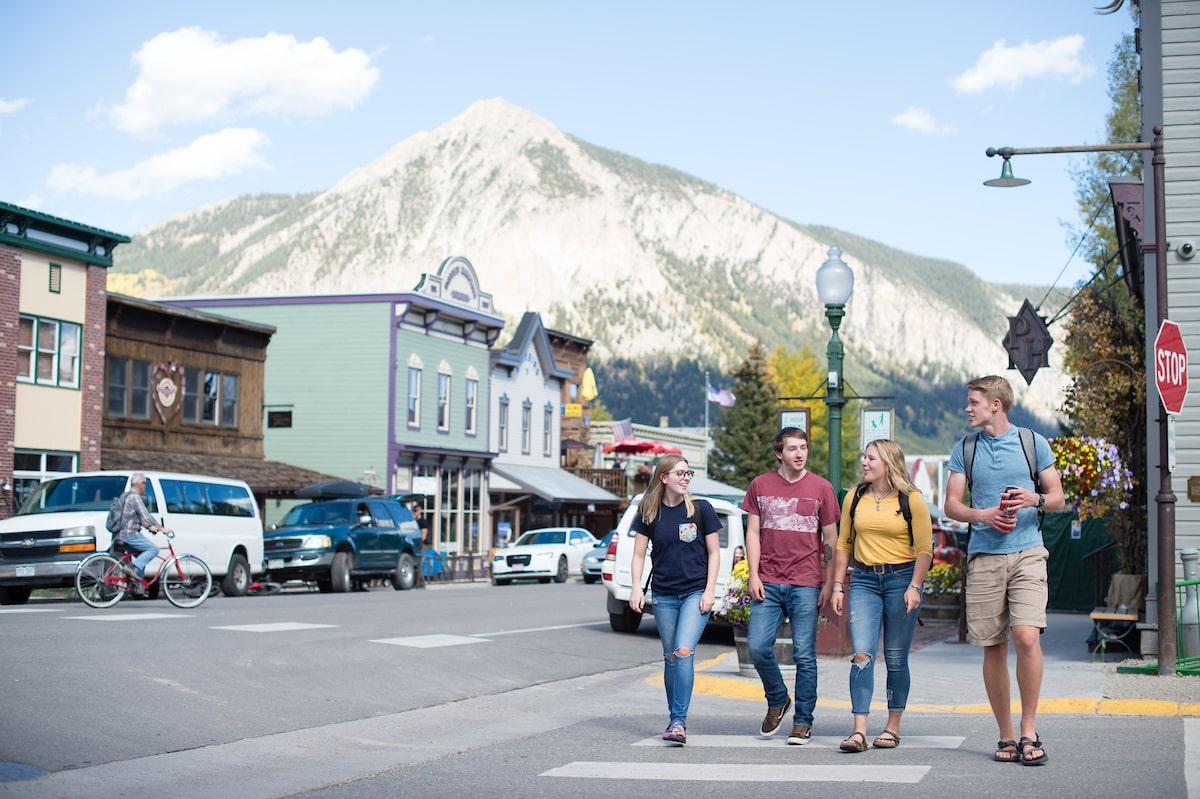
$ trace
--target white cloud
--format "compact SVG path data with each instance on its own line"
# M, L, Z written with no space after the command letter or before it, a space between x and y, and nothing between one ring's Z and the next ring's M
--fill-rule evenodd
M1041 77L1052 77L1078 83L1094 73L1094 69L1080 62L1079 57L1085 41L1084 36L1078 34L1040 42L1025 42L1015 47L1008 47L1004 40L997 41L992 48L983 52L974 66L951 80L951 84L957 91L968 94L976 94L997 86L1015 89L1026 80Z
M99 174L93 167L70 164L59 164L52 167L46 184L59 193L70 193L131 200L171 191L186 183L199 180L215 180L266 164L257 151L269 143L266 136L257 130L242 128L228 128L216 133L201 136L186 146L157 154L127 169Z
M914 132L931 135L948 135L955 132L954 127L947 124L939 123L933 115L926 109L915 106L911 106L903 112L893 117L891 121L898 126Z
M0 97L0 114L5 114L14 113L25 107L30 102L26 99L6 100Z
M149 135L171 125L258 114L288 118L315 118L354 108L364 101L379 78L380 70L370 66L370 57L358 48L336 52L326 39L319 37L301 43L290 35L270 33L261 37L222 42L215 32L190 27L158 35L143 44L132 58L140 73L126 93L125 102L112 109L109 116L115 127L134 134Z

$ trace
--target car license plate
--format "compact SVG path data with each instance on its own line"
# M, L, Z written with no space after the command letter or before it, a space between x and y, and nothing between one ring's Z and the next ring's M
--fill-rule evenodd
M35 567L32 565L25 565L23 566L19 565L15 567L15 577L31 577L35 576Z
M514 563L509 566L513 570L522 570L525 568L525 564L521 563Z
M267 564L267 569L277 569L284 568L286 562L282 559L268 559Z

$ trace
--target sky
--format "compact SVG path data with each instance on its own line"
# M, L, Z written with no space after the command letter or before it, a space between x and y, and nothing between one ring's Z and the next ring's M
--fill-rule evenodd
M321 191L414 133L434 129L482 98L502 97L586 141L691 173L792 221L837 227L910 252L961 262L988 281L1038 284L1068 286L1089 274L1088 264L1068 258L1083 224L1076 210L1071 170L1083 161L1058 154L1015 158L1014 171L1034 183L1021 189L991 189L980 183L999 174L1000 161L983 155L988 146L1039 147L1103 142L1107 109L1107 64L1121 36L1134 30L1130 13L1094 14L1098 0L961 0L893 2L523 2L224 2L44 2L7 4L0 45L0 168L0 200L130 235L161 218L241 194Z

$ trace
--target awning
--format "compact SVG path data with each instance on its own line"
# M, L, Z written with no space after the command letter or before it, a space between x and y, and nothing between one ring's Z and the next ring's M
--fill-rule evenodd
M256 496L264 498L294 498L298 489L311 484L334 480L338 478L299 467L260 458L191 452L141 450L106 448L102 451L102 469L109 470L157 471L215 476L245 481Z
M621 498L560 468L493 463L489 488L493 491L520 491L532 493L547 501L586 502L591 503L618 503Z

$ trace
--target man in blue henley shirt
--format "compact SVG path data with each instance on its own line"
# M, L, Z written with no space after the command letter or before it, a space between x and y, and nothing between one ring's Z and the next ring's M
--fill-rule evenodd
M956 444L947 467L951 472L946 488L945 512L952 519L970 523L971 531L967 565L966 606L968 631L974 643L984 648L983 675L986 692L1001 735L993 759L1033 766L1045 763L1048 755L1038 735L1036 717L1043 672L1043 659L1039 637L1046 624L1048 550L1043 545L1038 511L1059 511L1065 506L1060 477L1046 438L1034 433L1035 464L1041 493L1036 492L1018 429L1007 420L1013 401L1013 390L1006 379L992 375L969 382L966 414L973 432ZM1011 627L1016 650L1016 677L1021 700L1020 740L1015 739L1011 714L1008 663L1008 631ZM968 483L963 446L968 437L976 441L971 471L971 506L962 501Z

